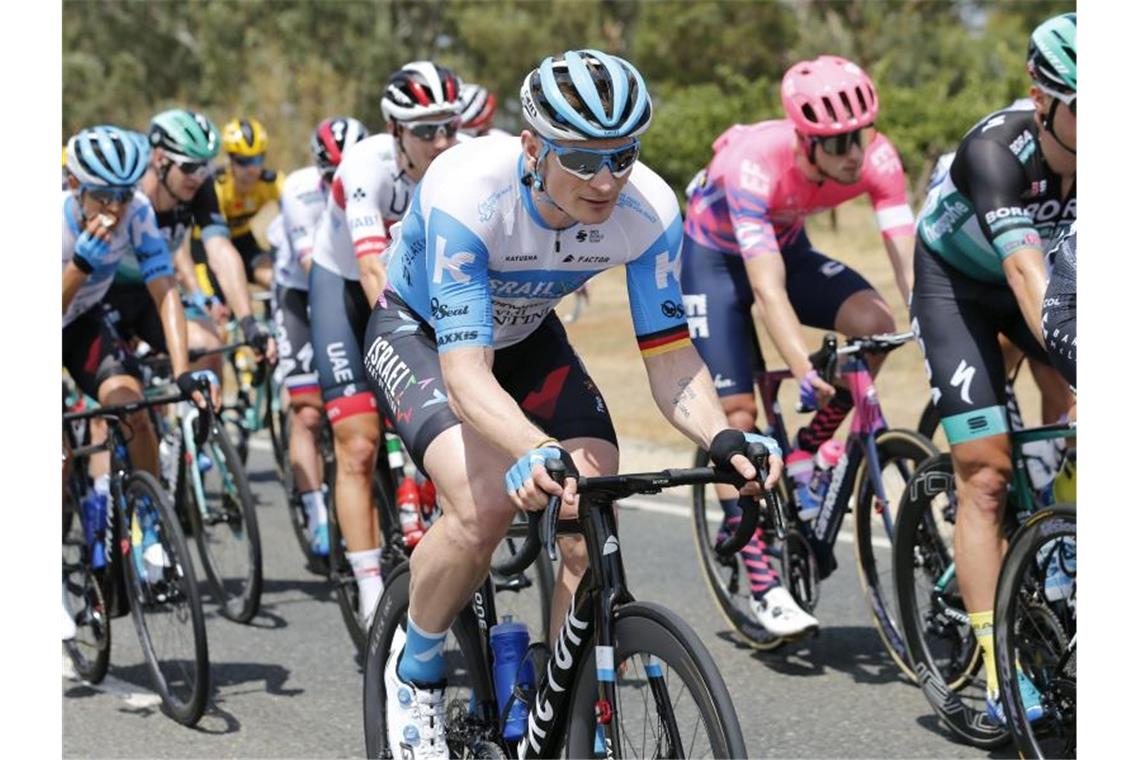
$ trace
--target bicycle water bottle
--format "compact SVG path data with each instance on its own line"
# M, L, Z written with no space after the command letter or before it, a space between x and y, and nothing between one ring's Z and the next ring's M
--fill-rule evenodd
M435 485L430 479L422 476L417 472L416 478L418 486L420 511L425 529L431 526L440 516L440 512L437 508L437 497Z
M385 442L389 468L394 473L402 473L404 470L405 462L399 437L391 433L385 433Z
M785 467L788 474L793 480L795 484L795 495L799 510L798 515L806 524L819 513L820 503L811 491L810 485L814 469L813 457L810 453L799 449L793 449L788 455L785 461Z
M423 536L424 530L420 515L419 490L414 477L409 475L404 477L396 491L396 498L401 529L406 547L410 549L416 545Z
M90 553L90 564L93 569L100 569L106 566L106 550L104 542L106 529L107 515L107 507L109 499L109 476L103 475L95 479L94 487L84 497L81 502L84 524L85 536Z
M512 697L516 683L529 693L534 688L535 680L533 665L524 659L529 643L529 634L525 623L515 622L509 615L490 629L490 640L493 658L493 678L500 715ZM503 740L516 741L522 738L527 726L528 704L523 700L517 699L510 702L510 708L503 722Z
M815 456L815 469L812 476L810 488L816 500L817 505L821 505L826 497L834 469L846 451L844 444L833 437L821 445Z

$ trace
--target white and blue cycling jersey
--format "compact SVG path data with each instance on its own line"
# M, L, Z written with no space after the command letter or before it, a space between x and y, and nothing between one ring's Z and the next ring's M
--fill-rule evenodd
M112 233L109 252L90 274L73 299L64 315L63 326L65 327L86 311L101 301L109 289L119 266L135 270L140 281L149 282L159 277L174 275L173 262L165 239L158 229L155 213L149 199L137 189L129 204L123 211L123 220ZM73 257L77 241L83 233L80 208L76 199L70 191L65 191L62 198L63 228L62 264L64 269Z
M535 207L529 187L523 184L524 166L518 137L486 136L457 145L436 158L415 191L406 217L393 228L388 264L389 285L434 331L440 352L462 347L504 348L517 343L536 330L562 297L573 292L598 273L624 263L633 325L644 356L662 353L689 341L679 281L682 226L677 200L666 182L640 162L635 165L610 217L599 225L577 224L558 231L547 226Z

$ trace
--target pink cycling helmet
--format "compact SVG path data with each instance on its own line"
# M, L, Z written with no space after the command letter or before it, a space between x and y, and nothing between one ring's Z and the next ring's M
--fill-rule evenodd
M839 56L823 55L815 59L796 63L784 75L781 86L781 99L786 115L802 135L823 137L852 131L871 125L875 120L878 110L878 98L876 89L870 79L860 67Z

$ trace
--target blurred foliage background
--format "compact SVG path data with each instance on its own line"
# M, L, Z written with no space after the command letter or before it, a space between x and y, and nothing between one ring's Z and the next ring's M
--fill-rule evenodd
M1029 31L1048 16L1074 9L1072 0L982 2L975 0L787 0L714 2L707 0L372 0L182 0L174 3L113 0L65 0L63 7L63 136L94 123L115 123L143 131L151 115L172 105L203 110L219 125L238 115L260 118L270 132L271 165L287 171L308 163L307 138L319 119L336 114L354 114L375 131L383 129L378 100L387 75L405 61L429 57L496 92L500 105L496 125L515 132L520 128L517 94L522 77L545 56L570 48L595 47L624 56L641 69L655 101L655 123L644 139L644 159L679 192L709 157L713 139L733 123L781 117L777 85L786 67L802 58L833 52L853 59L873 75L882 101L878 125L899 147L913 186L922 186L933 158L952 147L975 120L1026 93L1024 58Z

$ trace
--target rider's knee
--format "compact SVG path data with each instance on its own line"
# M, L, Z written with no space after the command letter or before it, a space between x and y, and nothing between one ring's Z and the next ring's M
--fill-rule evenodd
M1007 490L1012 474L1010 466L980 461L968 461L955 464L964 486L968 491L968 498L960 500L963 505L968 505L995 521L999 519L1006 500Z
M472 504L469 509L454 509L451 513L455 520L450 520L449 538L454 550L463 552L468 556L484 561L488 561L504 537L509 519L504 521L490 520L484 511L477 511ZM513 514L513 506L510 510Z
M302 397L295 397L290 400L290 407L297 423L305 428L314 429L320 425L321 421L321 409L319 399Z
M748 394L722 399L722 403L729 425L733 428L745 431L752 431L755 427L758 411L754 398Z
M336 443L336 455L338 468L351 475L370 474L372 470L377 448L377 438L369 432L361 431L350 431L344 432L338 431Z

